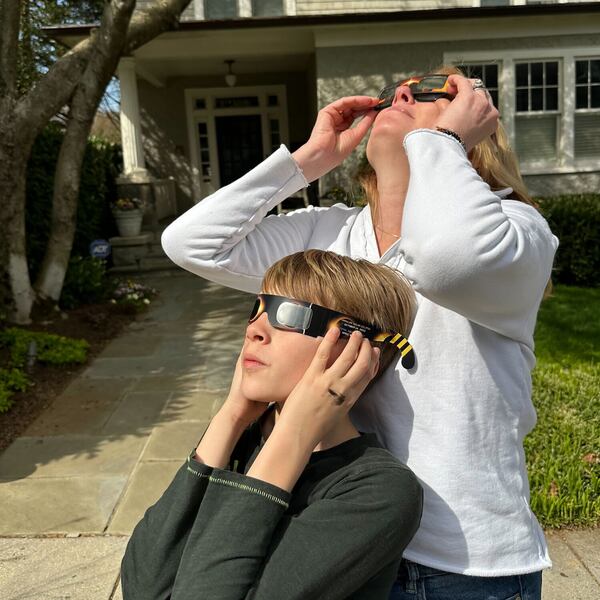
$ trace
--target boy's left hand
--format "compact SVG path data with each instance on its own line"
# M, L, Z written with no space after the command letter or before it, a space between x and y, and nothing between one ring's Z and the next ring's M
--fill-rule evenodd
M340 419L347 414L377 372L380 352L378 348L373 348L368 340L359 333L353 333L339 357L329 367L330 357L340 335L340 328L334 327L326 333L307 371L288 397L275 427L282 426L298 433L307 444L314 448Z

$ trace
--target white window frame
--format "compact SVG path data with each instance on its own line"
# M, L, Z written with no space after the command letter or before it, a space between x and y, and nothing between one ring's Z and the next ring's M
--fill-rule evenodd
M516 6L517 5L526 5L528 4L527 0L510 0L510 5ZM473 0L473 7L481 7L481 0ZM571 1L572 0L554 0L555 5L556 4L561 3L567 3ZM580 0L583 1L585 0Z
M247 18L252 17L252 0L237 0L238 14L238 18ZM197 20L205 20L204 7L204 0L194 0L194 18ZM284 0L283 4L284 8L284 12L286 16L296 16L296 0Z
M261 115L263 148L262 152L265 159L272 153L269 118L278 118L280 123L280 142L289 148L289 133L286 85L269 85L267 86L244 86L209 88L189 88L184 90L189 150L191 162L194 201L197 202L216 191L220 186L220 179L215 116ZM204 178L201 171L200 148L197 132L197 124L201 121L207 124L211 173L210 178ZM214 98L233 97L239 96L258 96L260 106L244 108L213 108ZM206 109L195 109L195 101L200 98L206 99ZM277 95L279 99L278 106L268 106L269 95Z
M521 50L445 52L443 58L444 64L488 62L496 62L499 66L498 83L501 102L502 123L507 132L511 145L515 144L515 74L514 64L519 61L558 60L562 67L561 78L562 84L559 90L559 107L561 107L561 125L559 131L558 161L542 160L523 165L521 170L524 175L533 175L567 173L590 172L600 170L598 166L600 161L596 159L574 159L575 71L575 60L596 57L600 58L600 47L567 47L563 48L525 48Z

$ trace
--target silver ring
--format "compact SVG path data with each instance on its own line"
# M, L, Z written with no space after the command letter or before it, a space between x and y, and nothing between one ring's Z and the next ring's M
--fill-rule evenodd
M473 84L473 88L474 90L479 89L486 89L486 87L484 83L481 79L476 79Z

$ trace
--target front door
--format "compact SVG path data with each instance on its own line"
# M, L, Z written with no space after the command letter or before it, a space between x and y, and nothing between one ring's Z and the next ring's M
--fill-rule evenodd
M242 116L223 116L215 117L216 132L220 178L220 187L235 181L261 162L263 158L263 143L262 138L261 115L246 115Z

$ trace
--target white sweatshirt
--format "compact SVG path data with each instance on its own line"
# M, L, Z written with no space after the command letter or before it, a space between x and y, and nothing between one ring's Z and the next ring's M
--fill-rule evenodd
M532 207L507 197L512 189L493 192L473 168L460 144L449 136L432 130L416 130L407 135L404 142L410 165L410 184L405 204L401 238L380 258L369 209L337 204L329 208L312 207L265 218L267 212L308 183L284 145L246 175L196 204L163 232L162 243L167 254L176 264L208 280L257 294L266 268L282 257L312 247L388 265L403 272L413 282L419 305L410 335L417 361L414 369L390 368L353 409L351 418L360 431L375 432L386 447L417 474L424 488L424 508L420 528L405 552L405 558L438 569L475 576L501 576L533 572L551 566L544 535L529 506L529 489L522 439L535 426L536 414L531 401L531 370L534 366L533 335L537 314L558 243L542 216Z

